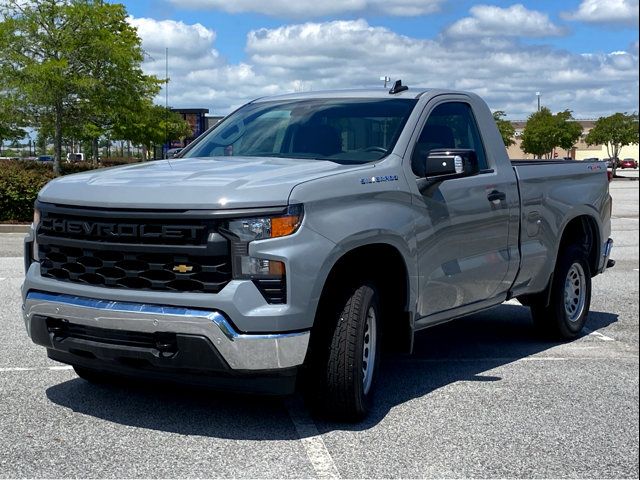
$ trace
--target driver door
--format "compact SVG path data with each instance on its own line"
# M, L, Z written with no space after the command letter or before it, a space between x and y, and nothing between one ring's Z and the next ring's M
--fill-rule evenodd
M445 101L438 104L431 110L415 145L412 156L412 169L418 179L430 175L426 172L425 159L430 150L438 148L474 149L478 158L480 173L469 177L451 179L433 183L417 197L418 208L417 239L420 290L418 302L419 315L423 317L470 305L490 299L506 289L504 281L510 266L509 247L508 249L510 214L508 195L512 201L517 197L515 178L505 179L489 167L485 151L471 105L463 101Z

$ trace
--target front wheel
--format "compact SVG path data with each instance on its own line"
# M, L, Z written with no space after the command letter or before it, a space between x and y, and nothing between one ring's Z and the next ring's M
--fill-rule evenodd
M368 284L362 284L353 291L342 305L335 326L329 336L330 345L324 369L324 404L323 409L330 416L352 421L358 420L366 415L371 405L376 376L380 360L380 310L377 292L374 287Z
M591 296L591 277L589 265L586 255L583 250L576 246L570 246L560 253L551 287L549 306L537 305L531 305L531 312L535 324L542 332L562 340L569 340L577 337L585 325L590 306Z

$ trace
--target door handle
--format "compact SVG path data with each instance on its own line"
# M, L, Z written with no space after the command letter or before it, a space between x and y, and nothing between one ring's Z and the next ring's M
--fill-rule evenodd
M496 201L502 201L506 200L506 194L497 190L494 190L489 193L487 197L489 201L493 202Z

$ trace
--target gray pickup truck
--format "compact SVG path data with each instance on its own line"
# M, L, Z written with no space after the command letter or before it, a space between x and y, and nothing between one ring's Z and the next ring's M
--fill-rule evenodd
M610 198L605 164L594 162L510 161L488 106L475 94L435 89L408 89L398 83L391 91L363 90L301 93L258 99L237 110L194 142L176 158L71 175L51 181L38 195L32 228L25 242L26 279L22 288L25 329L35 343L46 347L49 358L72 365L80 377L93 382L123 376L206 384L234 390L291 393L301 372L308 392L331 414L352 419L362 418L371 404L382 347L411 352L416 331L498 305L513 297L531 308L533 320L542 331L564 340L579 335L590 309L591 279L611 265Z

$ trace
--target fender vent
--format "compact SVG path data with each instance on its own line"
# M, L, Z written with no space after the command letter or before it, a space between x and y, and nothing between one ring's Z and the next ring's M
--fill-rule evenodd
M286 295L286 280L285 276L280 278L270 279L253 279L254 283L268 303L273 304L285 304L287 300Z

